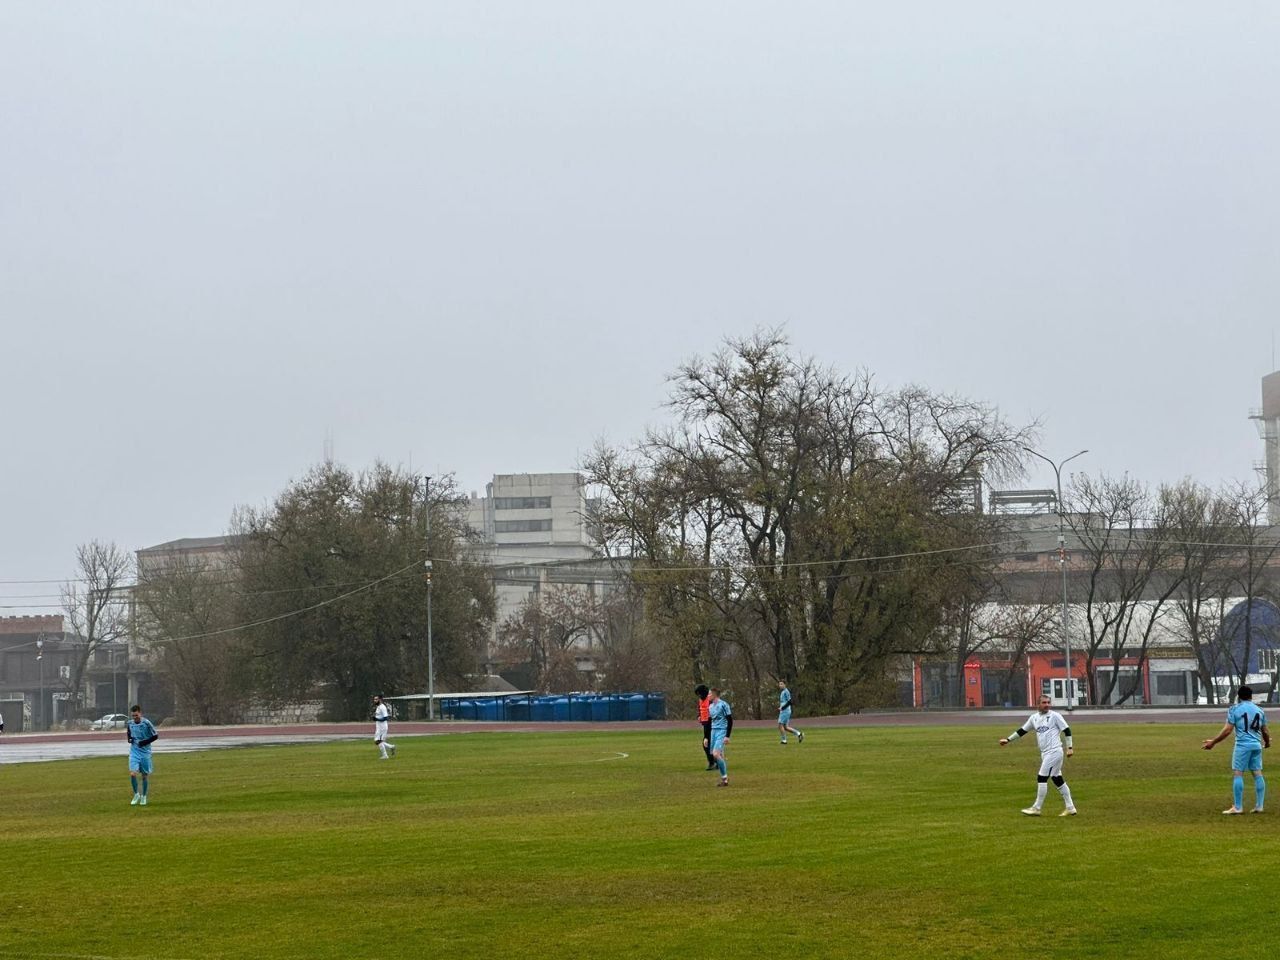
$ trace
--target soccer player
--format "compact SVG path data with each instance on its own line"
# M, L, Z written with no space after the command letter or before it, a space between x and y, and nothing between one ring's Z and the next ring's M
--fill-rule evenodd
M1237 692L1237 703L1229 709L1226 722L1221 730L1214 738L1203 741L1203 749L1210 750L1234 731L1235 741L1232 763L1233 787L1233 806L1223 811L1226 816L1243 814L1243 773L1248 769L1254 776L1255 804L1252 813L1264 813L1266 784L1262 774L1262 749L1271 745L1264 712L1252 702L1252 689L1248 686L1240 686Z
M148 805L149 777L153 770L151 745L159 737L155 727L149 719L143 717L141 707L136 704L131 707L131 718L126 724L127 739L130 746L129 761L129 769L133 795L130 805ZM139 789L139 777L141 777L141 785Z
M730 704L720 698L720 689L710 688L708 700L708 711L710 718L711 730L706 744L719 772L721 778L717 786L725 787L729 785L725 755L725 749L730 738L733 720Z
M388 724L391 714L390 708L383 702L380 695L373 695L374 712L373 716L375 723L375 742L380 752L380 759L384 760L389 759L388 750L391 758L395 756L396 750L395 744L387 742Z
M1059 738L1060 731L1066 746L1065 756L1073 756L1072 736L1070 728L1065 719L1058 712L1050 710L1050 698L1042 695L1038 704L1038 712L1031 715L1026 722L1007 737L998 741L1001 747L1035 729L1041 754L1041 764L1037 778L1037 796L1033 806L1021 810L1022 814L1029 816L1040 816L1047 791L1047 783L1051 778L1065 802L1065 810L1058 816L1075 816L1077 812L1069 788L1062 775L1063 759L1063 748Z
M703 732L702 744L707 762L706 770L714 770L718 768L709 748L711 736L711 724L708 701L709 695L709 688L704 684L699 684L694 691L698 699L698 716Z
M792 712L793 699L790 693L785 679L780 679L777 684L780 690L778 724L781 745L787 745L787 732L791 733L796 737L798 742L803 743L804 734L800 731L789 726Z

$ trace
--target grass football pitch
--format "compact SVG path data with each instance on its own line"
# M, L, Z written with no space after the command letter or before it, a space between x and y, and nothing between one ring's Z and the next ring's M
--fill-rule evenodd
M1248 935L1272 929L1274 886L1265 871L1277 848L1280 813L1228 818L1230 742L1208 754L1196 748L1217 726L1081 723L1066 773L1081 815L1059 819L1063 803L1052 786L1041 820L1018 814L1033 799L1038 753L1032 737L1002 749L995 743L1008 727L810 728L805 743L781 747L770 730L738 728L730 744L730 788L718 789L698 746L699 729L401 737L397 759L381 763L368 741L158 755L150 806L130 807L125 758L5 765L0 958L173 960L177 958L273 958L741 957L1223 957Z

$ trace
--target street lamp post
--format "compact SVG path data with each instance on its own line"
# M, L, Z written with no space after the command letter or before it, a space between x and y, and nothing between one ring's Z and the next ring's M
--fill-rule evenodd
M427 587L427 630L428 652L428 720L434 720L434 672L432 634L432 560L426 560L424 564L425 568L425 576Z
M117 679L118 649L114 644L110 650L113 685L113 714L118 714L118 686Z
M43 652L44 638L41 634L37 639L36 643L37 649L37 659L39 670L40 696L39 699L39 729L45 729L44 683L43 668Z
M434 721L434 674L432 620L432 587L431 530L430 476L425 476L425 506L426 540L427 558L424 562L424 573L427 589L427 636L428 658L428 719Z
M1065 653L1067 710L1072 711L1074 704L1074 680L1072 672L1070 638L1067 623L1067 580L1066 563L1065 518L1062 494L1061 470L1068 462L1088 452L1084 449L1057 463L1041 453L1028 446L1023 446L1025 451L1049 464L1055 471L1058 521L1058 549L1062 592L1060 629Z

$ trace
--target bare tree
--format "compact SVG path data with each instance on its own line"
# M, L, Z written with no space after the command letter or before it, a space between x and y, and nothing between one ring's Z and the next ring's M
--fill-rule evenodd
M238 578L232 563L215 563L177 553L152 568L138 571L139 643L154 655L157 670L167 676L174 686L179 714L203 724L231 723L241 718L243 705L252 695L251 647L232 628L239 618Z
M621 592L615 592L602 597L593 590L577 584L553 584L547 589L531 596L499 627L497 656L509 664L528 664L532 669L536 685L546 692L561 692L582 689L584 684L595 686L597 677L578 670L578 657L590 657L595 666L595 673L614 678L614 683L637 672L647 655L634 628L638 613Z
M125 591L133 576L132 556L113 543L105 543L95 540L77 547L76 556L77 578L63 585L62 602L68 626L76 644L70 677L65 683L65 689L79 706L83 706L85 674L91 659L99 649L126 639L129 633L129 613Z
M1173 616L1185 632L1196 660L1200 684L1210 703L1217 703L1217 686L1215 678L1225 673L1224 649L1220 641L1222 624L1233 579L1230 560L1233 549L1228 538L1235 510L1227 497L1188 480L1171 490L1168 523L1171 562L1179 566L1182 574L1178 588L1173 597Z
M1240 598L1239 615L1220 632L1222 647L1220 654L1240 684L1246 684L1250 665L1259 649L1276 645L1277 640L1270 625L1266 629L1254 619L1258 601L1271 599L1272 591L1270 584L1271 568L1280 549L1280 541L1265 522L1268 504L1266 491L1241 485L1229 487L1225 494L1228 507L1228 539L1235 547L1230 568L1229 583L1235 596Z
M1051 584L1043 584L1038 599L1033 602L1019 601L1008 595L1001 579L984 566L970 568L967 588L956 593L948 606L942 629L943 645L951 649L955 677L963 684L965 664L973 657L984 654L991 661L1004 661L1005 666L983 668L998 671L1001 702L1010 700L1015 678L1025 668L1027 655L1032 651L1052 648L1058 640L1058 603ZM956 705L964 706L965 696L957 690Z
M1168 535L1170 513L1176 500L1165 487L1153 499L1147 486L1127 476L1119 479L1103 477L1095 480L1083 475L1073 482L1067 519L1084 555L1087 568L1082 600L1087 628L1085 655L1090 702L1109 703L1119 680L1121 659L1136 656L1140 673L1154 631L1184 575ZM1112 668L1104 681L1098 677L1097 660L1110 659ZM1120 704L1135 695L1139 687L1133 684L1121 688Z
M786 676L804 700L831 710L858 707L866 690L883 688L901 657L931 648L952 571L924 555L971 548L976 562L985 535L973 509L977 478L1015 468L1028 432L1011 428L987 405L913 388L891 392L877 387L866 372L847 377L791 353L777 332L736 340L709 360L693 359L671 376L671 405L676 424L650 434L629 456L601 449L585 464L592 481L603 486L602 528L634 562L634 576L650 610L669 619L697 674L711 654L733 658L750 690L759 690L766 676Z

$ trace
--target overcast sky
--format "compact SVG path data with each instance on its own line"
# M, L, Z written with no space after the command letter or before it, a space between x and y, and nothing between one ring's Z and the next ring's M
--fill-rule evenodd
M684 358L713 351L724 336L784 323L797 350L849 371L866 366L888 387L914 382L996 403L1012 421L1041 420L1043 448L1057 458L1088 446L1081 468L1161 479L1247 479L1263 448L1250 421L1280 318L1280 7L1270 2L981 3L931 2L511 2L85 3L11 0L0 5L0 410L0 580L55 579L71 575L75 544L97 537L133 549L180 537L221 534L236 504L260 505L322 457L328 433L338 460L360 468L378 458L456 477L477 491L493 473L572 470L598 437L623 443L664 418L665 376ZM54 588L0 583L0 613L40 612ZM1050 485L1042 468L1026 484Z

